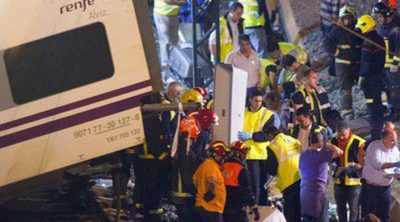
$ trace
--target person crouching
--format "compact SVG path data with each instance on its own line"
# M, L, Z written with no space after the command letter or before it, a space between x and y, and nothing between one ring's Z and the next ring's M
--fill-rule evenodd
M250 213L254 215L254 221L258 221L260 216L256 205L255 198L250 186L249 176L249 172L246 166L245 160L250 148L248 145L240 141L237 141L232 143L230 147L230 151L227 160L222 164L223 174L225 180L225 184L227 195L226 197L227 199L223 215L225 222L247 222L248 220L246 209L248 206L250 209Z

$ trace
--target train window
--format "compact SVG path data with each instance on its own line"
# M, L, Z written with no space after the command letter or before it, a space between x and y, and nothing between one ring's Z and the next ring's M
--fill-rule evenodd
M111 77L114 73L114 67L105 28L102 23L95 23L89 25L24 44L7 49L4 54L4 60L12 94L13 99L16 104L21 104L59 93Z

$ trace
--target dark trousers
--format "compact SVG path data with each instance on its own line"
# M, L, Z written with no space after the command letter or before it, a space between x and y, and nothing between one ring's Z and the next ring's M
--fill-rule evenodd
M213 212L209 212L205 210L201 207L196 207L195 210L200 219L201 222L222 222L223 220L222 215L218 213Z
M396 112L400 112L400 97L398 96L400 93L400 71L399 71L395 73L390 72L390 70L389 69L385 69L387 80L388 78L388 91L390 96L388 96L389 102L392 106L393 110Z
M352 65L340 63L335 63L336 81L337 86L341 89L342 95L342 102L341 100L343 110L346 111L352 110L352 87L355 83L356 79L356 75L358 72L359 67L355 65Z
M247 222L249 221L247 215L247 213L244 207L240 206L235 206L237 207L227 207L224 209L224 213L223 216L224 222Z
M339 217L339 222L349 222L347 221L355 222L359 221L360 198L361 186L352 186L338 185L334 185L334 195L337 206L337 213ZM350 217L348 220L347 216L347 204L349 205Z
M260 185L260 172L259 161L257 160L247 160L246 162L248 167L250 178L250 186L253 193L255 197L256 204L258 205L259 201L260 189L259 183Z
M383 222L389 222L389 215L391 195L391 190L390 186L385 187L381 187L375 186L365 183L362 185L361 198L361 207L362 217L364 217L371 213L375 214Z
M283 211L285 218L287 222L300 222L301 220L301 215L300 194L300 181L298 181L284 190L283 193L283 197L284 201L283 205L284 209Z
M371 128L370 135L371 133L371 139L378 139L381 137L382 127L383 129L384 115L384 106L383 106L381 97L382 87L380 83L381 82L377 80L375 81L371 79L368 80L366 79L363 84L362 88L365 96L366 104L370 114L369 121Z
M195 202L194 198L182 198L187 200L181 203L183 204L175 204L177 209L177 214L180 222L198 222L199 220L195 212L195 208L194 204Z
M137 206L141 205L145 217L145 221L156 222L161 221L161 217L163 212L161 206L161 201L165 188L165 183L169 168L167 160L149 159L142 159L138 158L135 162L136 166L134 167L135 173L136 183L134 190L134 201Z

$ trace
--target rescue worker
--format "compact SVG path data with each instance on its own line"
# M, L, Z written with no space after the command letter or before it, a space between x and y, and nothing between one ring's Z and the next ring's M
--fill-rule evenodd
M301 222L300 189L299 159L301 150L301 145L299 141L289 136L282 133L276 128L272 126L266 129L263 133L264 138L270 142L267 148L267 170L268 174L277 177L277 186L282 193L284 202L283 205L283 212L287 222Z
M246 208L249 207L250 214L254 214L254 220L258 222L259 216L260 217L253 193L250 187L249 174L246 164L245 160L248 153L251 147L240 141L236 141L231 144L230 149L229 156L226 161L222 164L223 173L225 180L226 192L227 192L225 209L224 210L224 222L247 222L248 220Z
M305 107L301 107L296 111L297 125L296 125L290 130L290 134L292 137L298 139L302 146L302 151L304 151L310 147L310 138L313 132L317 132L322 134L324 138L325 143L328 139L328 131L317 123L311 120L310 113L310 111Z
M208 150L207 158L198 168L193 176L193 182L196 189L196 197L195 206L197 214L200 216L200 222L218 222L222 221L222 216L226 200L226 190L224 182L224 178L221 171L220 166L223 162L224 158L229 150L226 144L222 141L214 141Z
M244 19L241 19L244 11L243 6L240 2L235 2L230 5L229 10L225 15L219 18L220 26L220 59L218 62L216 59L217 54L216 41L216 31L212 32L210 36L209 42L209 46L211 54L211 58L214 63L220 62L224 62L228 54L232 51L239 48L239 37L243 32L243 23Z
M168 137L168 130L164 123L161 113L151 112L142 113L145 139L144 144L135 147L134 163L135 175L134 203L135 209L135 213L139 213L144 215L144 220L153 222L161 221L163 210L161 207L161 200L166 188L165 183L168 179L169 172L170 167L168 158L169 146L169 142L166 138ZM160 104L163 99L160 93L153 93L142 98L140 102L141 105L148 104Z
M280 63L281 67L284 72L281 71L280 75L279 73L278 86L278 91L282 93L283 98L287 99L285 100L290 100L293 94L300 85L302 85L303 73L310 69L308 66L301 63L293 56L289 54L283 56Z
M171 201L177 208L177 214L180 221L196 221L195 218L194 201L195 189L193 185L192 178L195 171L201 162L201 152L197 152L200 150L193 146L194 141L200 133L200 127L196 118L197 113L192 113L182 120L180 124L180 134L179 141L176 153L172 154L172 180Z
M334 159L334 163L336 166L334 173L334 195L337 206L337 213L339 217L339 222L358 221L360 217L359 211L360 205L359 201L361 189L361 170L362 166L358 161L357 157L359 153L364 148L365 140L354 134L352 132L348 123L344 121L340 121L337 125L337 135L329 142L343 150L344 154L338 158ZM348 219L347 203L350 214Z
M178 44L179 38L178 34L179 24L178 18L179 10L179 6L186 4L186 0L154 0L154 12L153 10L155 24L157 29L158 36L160 48L160 54L161 64L163 68L170 68L168 63L170 51L173 46Z
M384 108L381 97L383 79L384 75L383 71L385 62L385 51L373 45L368 41L365 40L362 46L362 53L361 57L359 85L362 89L364 93L366 104L370 114L371 138L372 140L380 138L384 119ZM384 40L378 34L376 30L376 24L373 18L368 15L364 15L359 18L356 26L368 40L374 42L384 48Z
M243 16L244 20L244 29L245 27L244 33L250 36L251 44L257 53L260 58L265 58L266 56L265 46L267 45L267 35L272 35L272 30L269 23L269 18L265 0L238 0L244 7L244 12Z
M393 11L389 6L382 2L379 2L374 5L373 12L376 17L379 24L378 29L378 34L384 39L386 50L385 64L384 89L388 98L388 102L391 107L391 116L395 119L399 117L400 113L400 100L397 94L400 93L400 78L396 70L391 69L394 61L393 60L394 54L390 53L392 48L398 43L394 41L390 41L389 37L394 30L400 26L400 18L394 14L393 15Z
M267 152L265 148L268 144L266 140L255 142L256 138L267 128L274 125L274 113L263 106L263 95L261 91L256 91L251 95L249 105L245 111L245 115L243 131L238 133L238 138L243 141L249 146L251 147L246 159L246 161L250 174L251 187L256 199L256 204L259 205L261 204L266 205L267 201L266 193L264 189L259 189L264 185L267 180L265 165L265 161L267 158Z
M312 120L320 125L325 126L327 125L323 117L322 107L319 99L317 90L316 89L318 85L318 74L311 70L307 70L309 71L304 72L303 83L292 96L291 100L293 108L294 108L294 112L301 107L305 107L310 110L310 112L312 115Z
M262 67L261 71L265 73L267 78L268 78L271 85L271 90L281 93L283 88L278 88L278 76L281 78L281 75L287 75L287 70L283 71L278 75L278 73L282 70L278 69L277 63L280 63L282 56L287 55L291 55L295 57L301 64L307 63L308 59L308 55L306 51L297 45L287 42L281 42L277 43L277 42L272 41L268 43L267 50L267 55L266 59L261 59ZM263 88L263 78L261 78L261 88Z
M341 101L342 110L341 115L348 120L354 119L354 115L352 105L352 87L356 84L358 76L357 75L359 70L360 62L362 39L343 29L343 27L355 31L355 25L357 20L355 12L353 8L345 4L340 10L339 15L338 25L333 27L327 36L325 45L327 46L327 52L335 56L335 69L336 83L342 94Z

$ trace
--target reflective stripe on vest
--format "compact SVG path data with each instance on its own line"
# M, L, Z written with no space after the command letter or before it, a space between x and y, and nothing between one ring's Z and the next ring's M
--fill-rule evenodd
M243 167L240 163L232 162L225 162L223 165L223 174L225 181L225 185L228 186L238 187L240 185L239 182L239 176L240 172L243 168Z
M286 55L289 54L295 57L297 61L301 63L301 64L305 64L306 63L308 59L308 55L306 51L299 46L295 44L287 42L279 42L279 47L282 54L282 55Z
M384 39L386 51L385 63L384 67L386 68L390 68L392 65L392 64L394 61L390 56L389 42L388 38L385 37Z
M347 167L354 166L358 163L353 162L349 162L349 153L350 149L355 141L359 140L359 146L363 144L365 144L365 140L355 135L352 135L348 143L345 148L344 153L344 167ZM346 175L344 180L344 184L341 182L340 178L334 178L334 183L336 184L340 184L345 185L350 186L361 185L361 183L360 178L356 178L350 177L347 175ZM336 145L338 144L333 144Z
M243 22L244 28L263 26L265 25L265 21L264 14L261 14L259 17L255 15L258 15L258 5L257 0L239 0L239 2L243 5L244 9L244 13L242 17L244 18L244 24Z
M299 141L293 138L282 133L280 133L271 142L269 146L275 155L279 163L278 167L277 176L277 185L281 192L285 190L288 187L293 184L300 179L300 175L298 165L299 167L299 161L301 150L301 145Z
M315 108L314 99L312 95L313 93L317 100L317 108L319 109L320 119L323 120L322 114L321 105L317 96L315 93L315 91L311 94L309 93L304 85L301 85L298 90L300 91L303 96L303 97L307 104L307 97L310 102L310 110L314 111ZM313 117L314 121L318 123L320 123L319 122L316 115L314 113Z
M154 159L156 158L152 153L151 155L148 151L148 148L147 143L144 143L143 146L143 154L140 154L139 157L141 159ZM165 158L168 155L166 154L168 153L165 152L161 153L161 155L157 157L157 159L161 160Z
M264 88L270 84L271 82L271 80L268 73L265 72L266 67L271 66L276 66L276 64L274 60L270 59L263 59L262 57L261 61L262 67L260 71L260 88Z
M255 112L253 112L248 109L246 109L245 114L244 127L244 131L252 133L262 131L262 129L269 119L274 115L273 112L264 107L261 108L261 109ZM252 140L248 140L244 142L251 147L251 148L247 156L247 159L254 160L263 160L267 159L267 152L266 147L268 146L269 142L256 142Z
M166 16L177 16L179 13L179 6L177 5L172 5L167 3L162 0L155 0L154 3L154 13Z

